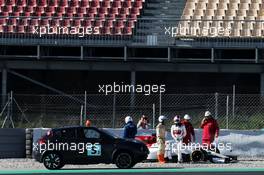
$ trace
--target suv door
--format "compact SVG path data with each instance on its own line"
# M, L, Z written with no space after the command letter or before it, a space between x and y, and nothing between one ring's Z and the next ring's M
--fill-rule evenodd
M114 146L112 138L107 136L106 134L95 128L81 128L79 132L81 133L79 134L83 134L83 141L85 144L86 145L86 149L82 155L82 160L87 163L89 164L98 163L105 163L109 162L110 159L111 161L111 154Z
M74 163L73 160L79 156L78 153L78 149L76 145L78 144L79 140L76 135L77 133L75 132L77 132L76 128L64 128L66 129L62 129L56 132L57 137L56 135L57 148L62 155L65 161L70 163ZM76 160L78 160L77 158Z

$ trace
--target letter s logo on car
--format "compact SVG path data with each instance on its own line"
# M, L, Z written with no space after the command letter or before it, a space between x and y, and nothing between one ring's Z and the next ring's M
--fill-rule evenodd
M87 156L101 156L101 144L97 143L93 144L89 143L87 149Z

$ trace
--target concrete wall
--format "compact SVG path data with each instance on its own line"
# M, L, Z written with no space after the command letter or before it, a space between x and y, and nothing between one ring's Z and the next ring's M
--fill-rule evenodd
M26 140L25 129L17 129L7 128L4 128L0 129L0 158L24 158L25 156L25 145Z

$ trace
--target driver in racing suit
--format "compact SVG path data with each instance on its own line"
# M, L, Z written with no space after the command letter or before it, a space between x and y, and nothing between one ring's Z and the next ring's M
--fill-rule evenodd
M165 162L164 156L165 154L165 146L166 148L165 142L166 130L165 123L166 117L164 116L160 116L158 120L159 120L159 124L156 127L156 134L158 147L157 156L159 163L164 164Z
M180 118L179 116L175 116L174 119L174 123L176 124L172 125L171 130L171 135L175 141L177 145L177 149L178 163L179 163L183 162L181 150L182 145L183 141L183 139L186 135L186 130L185 126L181 123Z

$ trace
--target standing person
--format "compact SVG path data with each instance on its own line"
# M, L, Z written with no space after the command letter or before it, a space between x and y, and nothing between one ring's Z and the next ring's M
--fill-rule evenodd
M143 115L142 116L137 125L137 128L140 129L149 129L148 118L147 116Z
M190 121L191 119L191 117L187 114L185 114L184 118L181 123L185 126L186 130L186 135L183 139L183 143L186 145L190 144L191 142L195 142L195 134L193 126Z
M171 135L175 141L177 145L177 149L178 163L179 163L183 162L182 158L182 154L181 151L183 139L186 135L186 130L185 126L181 123L180 118L179 116L175 116L174 119L174 123L171 128Z
M85 125L87 127L91 127L91 121L90 120L86 120Z
M165 154L165 145L166 147L165 142L166 130L165 123L166 117L164 116L159 116L158 121L159 119L159 123L156 127L156 133L158 148L157 156L159 163L164 164L165 162L164 156Z
M202 144L205 146L211 146L212 142L213 143L216 137L217 139L219 135L219 129L217 121L213 118L212 114L208 111L207 112L206 110L205 115L201 123L201 128L203 129L202 138Z
M124 138L134 139L137 133L137 128L135 124L134 125L132 117L128 116L125 118L124 134L123 137Z

